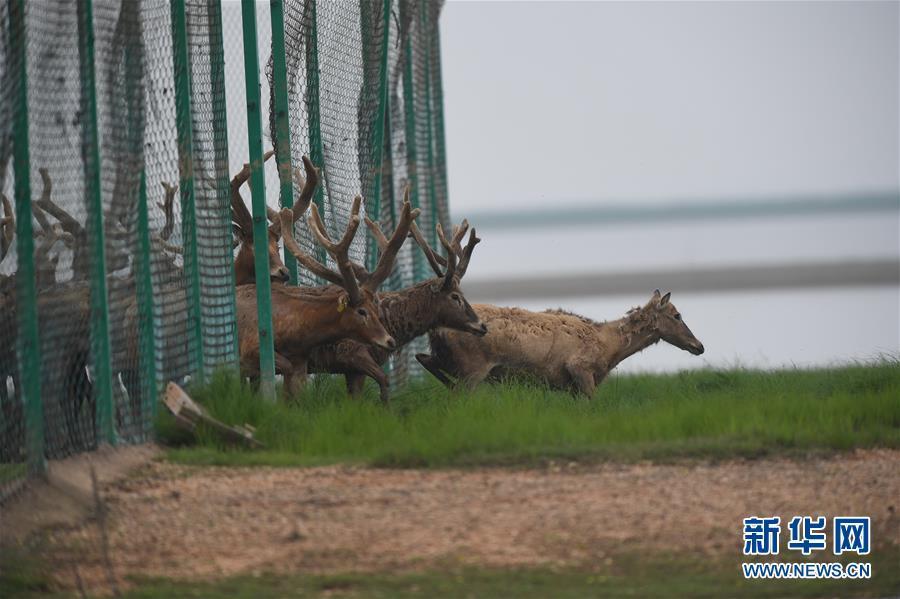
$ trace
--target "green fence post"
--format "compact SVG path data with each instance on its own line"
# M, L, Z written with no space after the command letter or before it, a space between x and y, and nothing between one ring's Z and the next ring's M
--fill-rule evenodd
M221 2L209 0L210 60L211 87L213 107L213 133L216 152L216 173L223 173L217 182L217 189L221 204L219 208L226 217L224 221L225 238L232 236L230 209L230 180L228 174L227 98L225 83L225 72L224 49ZM223 314L223 318L232 323L233 348L232 365L238 371L239 357L239 347L236 316L236 295L231 294L230 314ZM228 269L229 288L234 289L235 285L234 270L233 266ZM229 245L228 253L229 261L234 262Z
M404 49L404 70L402 79L404 102L406 155L408 183L410 187L410 203L415 208L420 207L417 146L416 135L416 116L414 96L415 89L414 82L411 22L404 13L401 17L401 22L409 22L410 26L406 32L405 38L402 42ZM427 278L421 252L413 251L414 276L417 281ZM433 245L434 243L435 231L425 231ZM401 2L401 11L405 13L409 8L409 2Z
M250 180L252 198L253 228L256 281L260 366L260 392L262 396L274 400L275 369L272 330L271 297L271 283L269 275L267 218L263 166L262 125L260 105L260 78L257 45L256 7L254 0L242 0L243 41L247 108L249 155L252 170Z
M107 284L106 279L104 216L100 179L99 141L98 137L92 0L78 0L79 53L81 76L81 116L83 120L82 137L88 238L91 244L91 340L95 395L97 404L96 413L99 439L111 444L116 442L113 417L112 383Z
M440 172L443 194L443 207L447 209L447 214L449 218L449 195L446 156L445 127L443 107L443 89L440 48L440 28L436 21L431 34L431 44L432 50L431 63L434 68L432 74L432 97L434 116L434 126L436 137L435 147L436 155L436 170ZM451 224L445 221L442 225L449 230Z
M307 91L306 98L309 130L310 154L311 162L322 169L322 180L315 191L314 200L321 214L325 216L324 195L328 172L325 168L323 145L321 133L320 106L319 71L317 44L317 0L308 0L310 13L309 37L306 47L306 63ZM325 263L325 249L317 245L316 252L319 261Z
M280 203L282 207L292 208L294 202L293 191L289 117L289 105L284 31L284 9L283 0L271 0L271 18L273 65L273 86L275 105L276 147L275 147L280 186ZM298 285L297 261L285 246L284 251L284 263L289 272L291 285Z
M156 368L155 347L153 331L154 323L154 309L151 264L152 247L150 242L146 179L146 170L142 168L141 172L137 211L138 243L138 252L136 268L137 279L136 284L139 318L139 334L141 385L141 395L142 399L141 412L144 416L142 433L148 436L152 428L152 423L155 419L157 402ZM149 420L145 415L150 415Z
M383 158L383 146L388 89L387 72L387 58L391 0L382 0L382 33L379 44L378 107L370 138L372 177L371 196L365 199L369 218L378 223L381 219L381 183L384 165ZM372 25L369 11L373 4L372 0L360 0L361 29L363 40L362 44L364 73L368 72L365 66L369 45L372 35ZM373 271L377 263L377 245L372 237L367 236L367 268ZM364 87L373 83L364 79ZM392 203L394 198L388 198Z
M419 91L425 95L427 134L427 147L426 154L428 173L429 208L431 219L430 227L433 244L437 245L435 226L439 221L437 205L437 197L435 182L434 146L433 133L432 96L432 89L430 57L427 38L428 26L428 0L419 0L419 18L420 38L425 37L424 75L425 89Z
M16 64L16 72L13 77L16 87L14 133L14 172L17 258L16 293L18 309L16 347L20 380L25 405L27 458L31 472L43 472L46 467L44 452L44 427L41 391L40 354L34 261L34 244L32 226L27 78L27 52L25 18L25 0L11 0L8 6L11 60L9 64Z
M185 9L185 0L171 0L171 17L177 129L179 160L179 185L182 215L182 234L184 249L184 267L187 280L187 307L189 328L188 345L191 351L192 369L201 381L205 379L204 369L200 296L200 281L194 186L192 113L191 96L191 78L188 57L187 32Z

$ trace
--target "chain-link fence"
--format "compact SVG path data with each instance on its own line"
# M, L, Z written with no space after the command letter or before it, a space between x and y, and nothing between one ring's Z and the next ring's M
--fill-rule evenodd
M249 157L242 58L248 22L241 19L241 4L206 0L79 0L75 2L0 1L0 407L0 500L11 493L48 458L60 458L104 444L141 442L151 434L157 394L167 380L203 379L216 369L237 366L230 178ZM419 227L430 232L438 219L448 225L438 30L441 3L418 0L273 0L271 6L250 4L258 17L263 77L262 121L268 124L266 144L276 145L279 130L289 135L290 156L277 155L277 162L298 165L305 154L323 171L316 201L332 234L344 229L354 195L363 194L367 213L389 230L396 224L403 190L410 184L412 201L423 210ZM396 289L428 276L417 251L406 244L387 287ZM351 251L352 259L371 264L375 250L360 231ZM280 206L277 170L271 163L266 170L268 206ZM401 354L390 367L397 383L407 375L408 354ZM315 250L306 227L297 226L296 237L307 251ZM286 93L287 111L275 110L278 91ZM295 277L302 284L316 284L306 272ZM285 69L274 68L275 57L283 56ZM278 128L280 114L286 113L286 127Z

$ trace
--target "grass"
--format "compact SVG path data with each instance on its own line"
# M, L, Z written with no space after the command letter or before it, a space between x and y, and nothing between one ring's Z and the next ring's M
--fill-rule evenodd
M481 568L447 564L443 567L421 572L391 573L381 572L322 575L261 573L231 577L209 582L189 582L164 579L132 579L133 587L122 596L135 599L154 599L166 597L248 598L289 597L453 598L460 597L570 598L593 597L730 597L734 598L779 597L893 597L900 589L900 550L894 546L875 551L864 560L872 564L873 577L868 580L771 581L743 579L738 558L705 558L667 555L623 554L589 568ZM5 568L6 576L0 575L0 596L19 597L55 596L51 582L31 574L20 576Z
M665 459L681 457L724 457L844 450L860 447L900 447L900 361L894 360L822 370L787 370L768 372L746 370L692 371L675 374L614 376L601 386L596 397L590 401L525 383L485 384L472 393L455 393L429 382L418 382L396 396L389 407L376 402L372 388L363 400L349 400L338 378L322 378L311 383L298 401L290 404L263 402L237 380L219 373L210 384L190 391L213 415L231 424L251 423L266 449L253 451L226 447L211 431L201 429L193 440L163 417L158 424L159 437L171 446L169 459L192 464L296 466L341 462L400 467L432 467L528 463L550 459Z

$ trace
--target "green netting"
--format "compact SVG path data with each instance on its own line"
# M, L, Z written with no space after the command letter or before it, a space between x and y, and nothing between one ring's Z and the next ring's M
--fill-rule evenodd
M443 147L442 99L433 89L434 81L439 81L440 68L439 55L435 52L437 45L438 20L442 3L419 0L399 0L395 13L389 46L389 126L385 136L390 140L390 163L396 202L403 189L409 184L411 202L421 210L420 227L434 247L438 247L434 226L438 221L449 231ZM402 286L434 276L421 254L413 244L407 244L398 262L402 275L398 285ZM410 370L419 371L420 367L413 357L416 353L427 352L427 340L421 337L408 345L393 359L395 384L404 381ZM435 106L439 106L441 121L434 118Z
M21 29L11 26L10 7L4 4L0 13L0 205L0 218L4 219L0 232L0 424L0 500L19 487L25 475L27 461L25 408L19 392L20 383L16 348L18 336L16 278L19 268L12 209L14 187L12 166L15 108L21 82L18 75L24 54L16 50L24 47Z
M0 206L0 251L0 498L6 496L47 459L60 458L104 444L142 442L151 434L157 394L167 381L183 382L237 364L229 166L248 160L242 143L246 122L226 123L226 99L240 103L244 81L226 77L224 56L240 47L239 22L224 23L219 0L86 0L55 2L0 1L0 193L19 217L14 222ZM414 201L424 210L419 225L430 232L438 218L447 223L437 26L441 3L392 0L333 1L287 0L284 9L285 53L291 157L294 166L307 154L323 169L320 203L332 235L344 230L353 196L363 194L368 214L393 230L405 186L412 185ZM404 246L388 286L395 290L430 275L413 245ZM354 260L371 265L375 254L360 232L350 253ZM408 351L392 363L395 383L407 376ZM302 221L295 234L308 251L317 251ZM268 205L279 206L278 186L268 185ZM275 142L274 109L262 116ZM301 284L317 284L306 272L299 273ZM272 59L269 55L268 84L273 89Z

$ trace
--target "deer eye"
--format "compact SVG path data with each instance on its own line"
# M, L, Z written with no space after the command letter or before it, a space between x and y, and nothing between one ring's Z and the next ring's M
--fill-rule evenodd
M451 299L453 299L455 301L460 301L460 297L459 294L455 293L454 293L452 294L451 295Z
M367 318L368 315L366 310L361 308L357 310L357 313L361 316L365 318Z
M677 313L674 315L674 319L677 320L681 320L682 318L681 314L679 313Z

